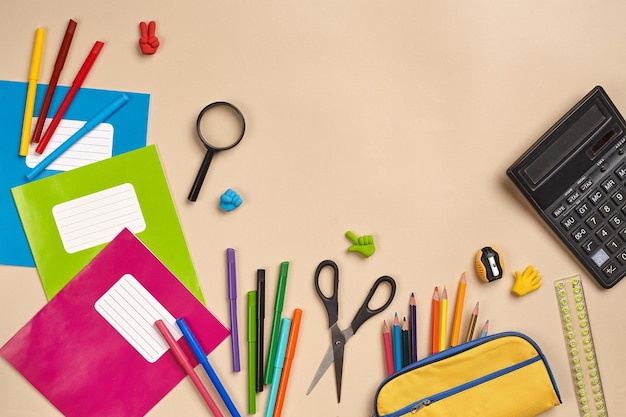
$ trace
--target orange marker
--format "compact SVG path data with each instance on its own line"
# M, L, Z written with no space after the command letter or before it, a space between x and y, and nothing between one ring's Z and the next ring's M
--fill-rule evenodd
M278 417L281 415L291 368L292 361L295 355L295 351L298 337L302 311L301 309L295 309L292 320L286 350L285 358L283 368L280 379L276 401L273 414L273 417Z
M435 288L432 300L431 317L431 335L432 339L431 346L431 353L433 354L438 352L439 342L439 322L440 318L439 307L439 294L438 287Z
M462 318L466 288L466 274L464 271L460 279L457 292L454 315L453 320L453 325L451 337L451 341L450 346L453 347L459 344L460 329Z

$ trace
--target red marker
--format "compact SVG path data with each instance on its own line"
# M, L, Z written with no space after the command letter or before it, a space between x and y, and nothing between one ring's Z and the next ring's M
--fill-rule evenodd
M80 88L104 45L104 42L96 41L85 61L76 76L67 94L61 104L50 125L42 137L41 140L36 149L37 154L42 154L55 131L76 94Z

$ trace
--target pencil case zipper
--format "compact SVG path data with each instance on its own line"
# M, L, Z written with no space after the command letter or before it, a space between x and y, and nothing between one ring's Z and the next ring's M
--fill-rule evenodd
M372 417L400 417L409 414L416 414L421 410L428 406L457 394L493 380L530 365L539 361L546 361L540 349L533 340L522 334L517 332L504 332L481 338L446 350L430 356L415 364L406 367L386 378L380 386L383 386L386 381L397 377L416 368L425 366L463 352L474 347L494 339L507 336L515 336L523 338L533 345L537 352L536 356L468 382L419 400L396 411L385 415L379 415L375 413ZM553 386L556 391L556 383L550 371L550 376Z

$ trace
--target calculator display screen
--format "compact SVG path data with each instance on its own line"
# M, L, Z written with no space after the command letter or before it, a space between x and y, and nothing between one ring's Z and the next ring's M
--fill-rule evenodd
M589 108L576 122L572 124L547 148L542 153L537 156L535 160L526 167L525 172L531 181L535 184L539 183L544 177L548 173L561 161L563 156L568 156L575 149L607 119L597 104Z

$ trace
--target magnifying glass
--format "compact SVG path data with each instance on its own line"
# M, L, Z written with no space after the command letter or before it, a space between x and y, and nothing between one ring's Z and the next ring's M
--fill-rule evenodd
M201 187L205 178L210 164L215 153L227 150L232 148L239 144L243 137L245 132L245 120L240 110L230 103L221 101L212 103L202 109L197 119L196 126L197 134L207 151L187 199L191 201L196 201Z

